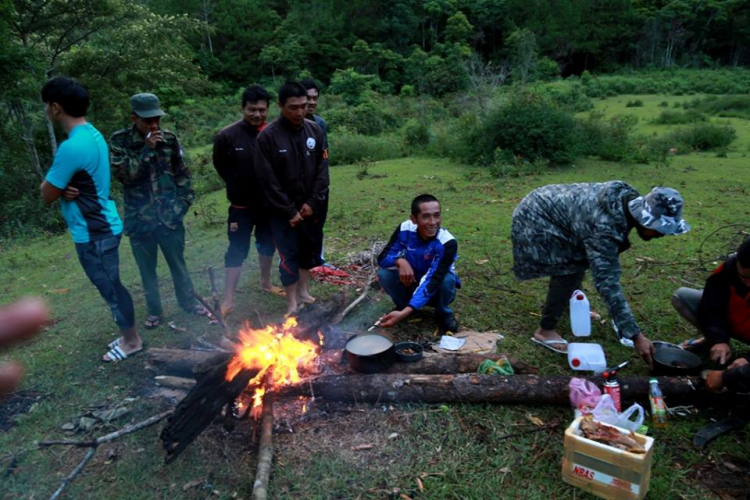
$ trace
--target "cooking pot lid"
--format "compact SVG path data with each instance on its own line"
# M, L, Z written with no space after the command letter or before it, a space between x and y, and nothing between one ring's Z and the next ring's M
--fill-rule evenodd
M370 356L379 354L388 350L393 346L393 342L388 338L379 334L360 334L350 339L346 345L346 350L355 355L362 356Z

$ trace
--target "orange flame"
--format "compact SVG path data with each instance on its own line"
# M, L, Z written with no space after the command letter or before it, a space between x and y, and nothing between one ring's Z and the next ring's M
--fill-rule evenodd
M298 370L300 366L311 365L317 355L319 347L315 343L296 339L291 332L298 325L295 317L289 317L281 327L275 326L267 326L262 329L255 330L246 325L240 332L239 336L240 344L234 357L230 362L225 377L227 381L231 381L243 369L259 370L258 374L250 381L249 385L258 385L266 374L270 374L270 385L283 385L301 382ZM262 396L254 395L255 406L259 406Z

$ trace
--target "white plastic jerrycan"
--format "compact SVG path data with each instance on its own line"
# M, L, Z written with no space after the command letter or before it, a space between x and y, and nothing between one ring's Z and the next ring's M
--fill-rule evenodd
M582 343L570 343L567 350L568 360L570 368L579 371L585 371L602 372L607 368L605 355L602 346L598 344Z
M590 305L586 295L580 290L575 290L570 299L569 310L570 308L570 322L573 335L579 337L588 337L591 333Z

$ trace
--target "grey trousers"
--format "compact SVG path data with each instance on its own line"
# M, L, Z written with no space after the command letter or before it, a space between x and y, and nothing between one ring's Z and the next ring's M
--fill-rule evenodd
M674 292L671 299L672 304L678 314L694 326L700 331L700 326L697 318L699 305L704 291L685 287L681 287Z

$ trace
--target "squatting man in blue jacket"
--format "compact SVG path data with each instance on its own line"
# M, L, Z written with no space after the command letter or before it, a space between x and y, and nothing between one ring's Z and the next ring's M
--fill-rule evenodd
M441 228L441 206L436 197L424 193L412 201L410 219L400 224L378 257L379 270L378 275L379 283L392 299L396 308L379 319L381 327L390 327L402 321L426 305L433 306L435 310L435 319L441 331L458 331L458 325L450 305L455 300L456 290L462 285L455 272L455 262L458 256L456 239L445 229Z

